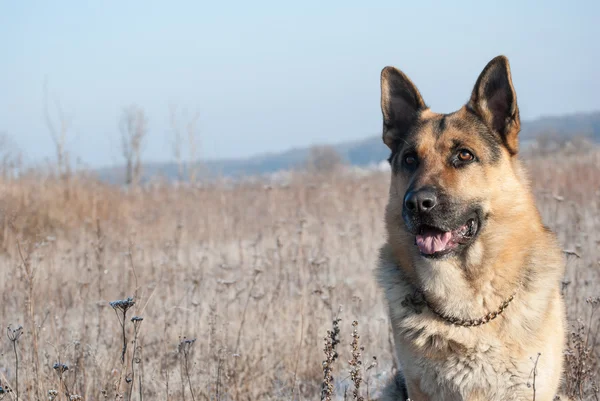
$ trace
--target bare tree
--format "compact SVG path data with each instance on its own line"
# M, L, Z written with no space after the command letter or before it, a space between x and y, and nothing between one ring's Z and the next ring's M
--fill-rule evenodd
M123 156L126 163L126 184L134 186L139 184L141 176L141 154L144 140L147 133L147 118L143 109L135 105L131 105L123 110L119 125L121 133L121 141Z
M22 154L20 149L8 134L4 132L0 132L0 174L3 179L8 179L13 178L18 175L22 167Z
M183 181L183 169L182 148L183 144L180 126L177 116L177 108L173 105L169 106L170 115L170 119L171 131L173 136L172 140L173 154L175 161L177 165L177 177L178 181Z
M172 139L173 153L178 169L178 180L182 182L184 174L183 146L184 142L184 133L187 137L188 147L188 154L186 170L188 174L188 178L191 183L196 182L198 172L197 147L197 127L200 116L199 111L189 116L184 112L179 119L176 107L172 105L170 107L170 124L173 137Z
M333 146L325 145L316 145L311 147L307 156L305 167L310 173L330 173L338 169L342 165L344 164L344 160L340 154L336 150Z
M195 183L198 174L199 162L197 152L197 126L200 116L199 112L196 112L188 122L186 127L188 138L188 151L189 155L188 162L188 169L189 179L191 183Z
M51 115L48 98L48 82L45 78L43 90L44 96L44 112L46 124L55 146L55 150L57 161L57 167L59 176L64 178L67 176L69 168L69 162L67 150L66 148L68 133L71 127L71 119L66 116L58 99L55 100L55 104L57 115L57 122L54 121Z

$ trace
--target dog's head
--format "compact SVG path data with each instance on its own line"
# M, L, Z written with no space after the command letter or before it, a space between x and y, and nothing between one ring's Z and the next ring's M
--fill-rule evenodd
M383 140L391 151L390 161L392 172L390 198L386 214L387 225L403 242L409 242L413 253L425 258L450 258L460 256L475 243L486 228L489 219L499 208L510 209L511 195L518 174L513 167L513 160L518 151L519 113L507 57L499 56L488 63L477 80L468 103L454 113L438 114L429 110L416 87L408 77L394 67L385 67L381 74L381 104L384 122Z

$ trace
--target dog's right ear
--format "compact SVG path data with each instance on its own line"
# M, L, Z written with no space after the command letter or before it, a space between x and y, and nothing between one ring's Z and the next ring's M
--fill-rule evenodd
M393 151L396 151L398 142L407 132L417 119L419 111L428 108L417 88L407 76L399 70L393 67L388 66L383 69L381 73L381 106L383 117L383 142Z

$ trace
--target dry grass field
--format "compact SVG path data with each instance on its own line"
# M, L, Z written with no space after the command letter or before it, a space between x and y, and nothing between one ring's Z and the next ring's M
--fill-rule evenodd
M389 173L374 172L361 176L341 172L323 175L294 174L288 184L242 183L231 185L218 183L196 188L158 184L129 192L80 175L64 181L33 174L0 182L0 322L7 330L0 340L0 400L314 400L321 399L325 339L334 319L340 318L336 360L332 371L335 399L376 399L379 390L394 369L388 325L381 296L372 275L377 250L384 240L383 210L387 200ZM599 400L593 380L599 381L600 346L598 300L589 297L600 297L600 152L592 150L527 156L531 179L545 222L557 232L566 252L567 272L563 282L571 329L565 390L576 400ZM350 369L362 377L360 394L354 395Z

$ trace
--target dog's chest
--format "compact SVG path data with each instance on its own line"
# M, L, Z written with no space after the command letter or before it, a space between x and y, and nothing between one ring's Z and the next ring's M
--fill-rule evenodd
M522 399L525 394L530 395L531 390L527 386L527 375L517 361L506 355L507 351L497 338L487 334L483 328L466 328L447 325L440 322L427 311L417 314L407 311L403 313L395 313L394 323L398 358L407 379L413 382L413 387L418 387L433 400L457 401L462 400L501 400Z

